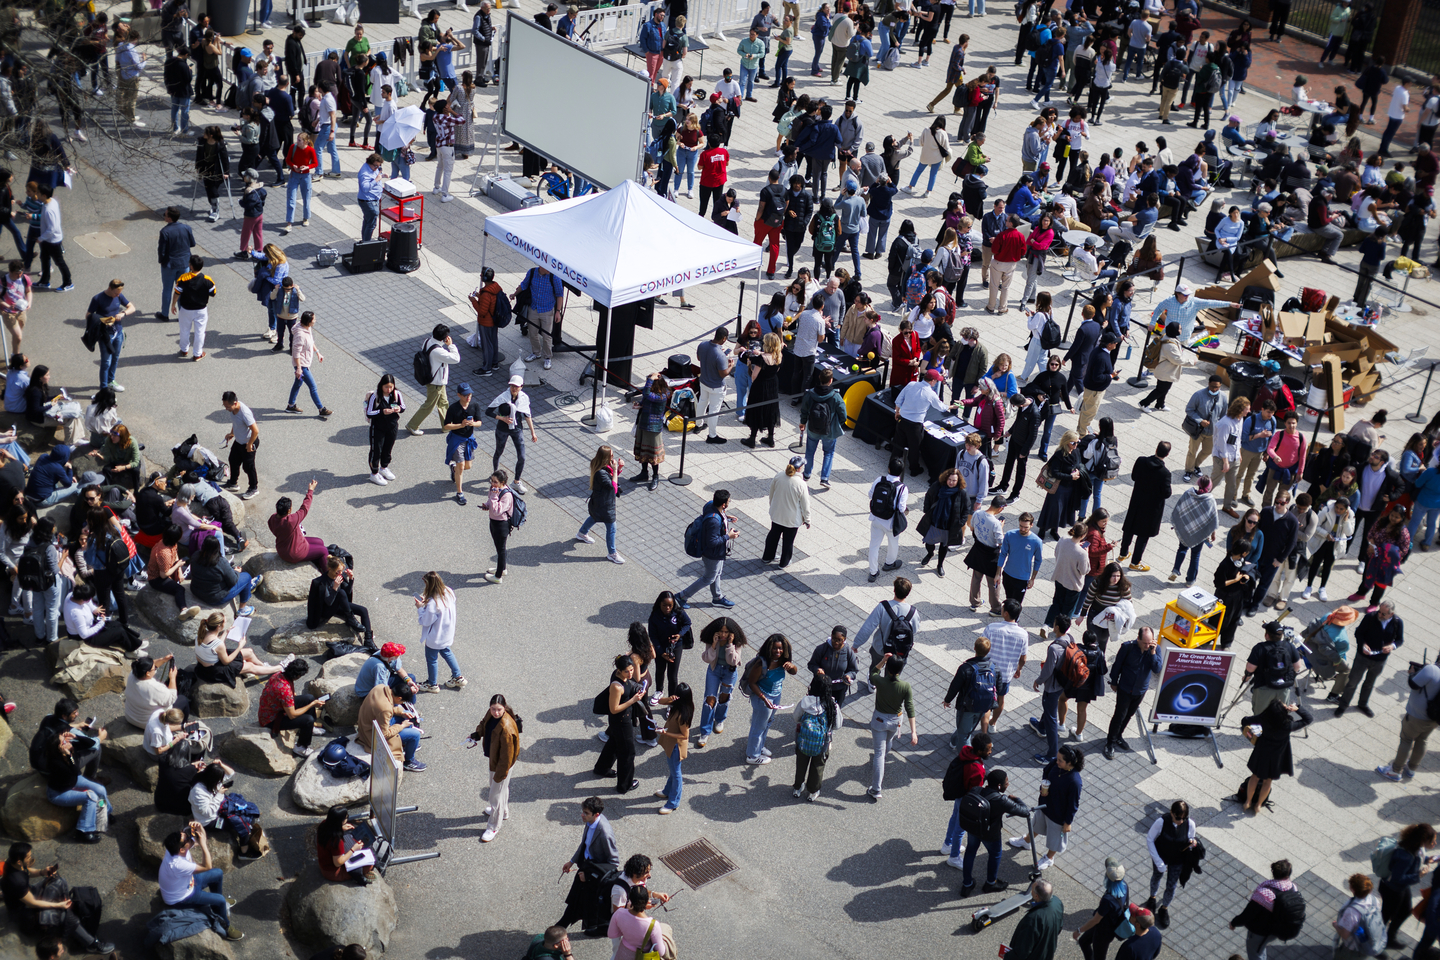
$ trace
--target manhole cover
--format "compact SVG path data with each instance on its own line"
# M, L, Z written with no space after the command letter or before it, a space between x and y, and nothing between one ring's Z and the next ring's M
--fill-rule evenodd
M692 889L697 889L736 871L738 867L706 840L701 839L661 856L659 860L675 873Z
M94 257L103 259L116 257L130 252L131 248L112 233L101 231L81 235L74 238L75 242Z

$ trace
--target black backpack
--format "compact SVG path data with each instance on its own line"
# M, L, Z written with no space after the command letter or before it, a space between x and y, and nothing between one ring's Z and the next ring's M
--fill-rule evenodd
M662 57L667 61L675 61L681 59L681 47L674 32L667 30L662 43Z
M55 574L46 572L38 550L34 549L26 549L19 559L17 566L17 582L22 589L29 591L42 591L50 589L55 584Z
M1057 348L1063 343L1063 337L1061 329L1056 321L1051 317L1045 321L1039 334L1041 348L1049 351Z
M817 394L812 394L813 403L809 413L806 425L811 435L820 438L827 437L833 426L833 411L829 395L821 396Z
M963 830L974 832L984 832L990 829L991 811L988 799L984 794L981 787L977 787L960 798L957 814L958 821Z
M871 495L869 505L869 511L872 516L882 520L891 520L895 515L898 503L899 486L885 477L881 477L877 482Z
M903 617L898 617L888 601L882 601L882 605L891 620L883 644L882 653L891 653L893 661L903 664L912 650L915 637L915 628L914 624L915 612L914 608Z
M426 386L431 385L434 379L434 372L430 360L431 353L439 347L439 343L433 343L416 351L413 358L413 377L418 384Z
M1260 653L1261 660L1256 672L1256 684L1278 689L1294 686L1295 676L1294 664L1295 652L1293 647L1287 640L1265 641L1256 648Z
M1304 924L1306 910L1304 900L1298 889L1293 889L1276 892L1272 913L1271 935L1283 941L1291 940L1298 936Z
M1161 69L1161 85L1167 88L1176 89L1180 87L1184 79L1186 69L1182 60L1175 58L1170 58Z
M496 297L492 315L492 324L494 328L499 329L509 326L513 318L513 313L509 298L501 291Z

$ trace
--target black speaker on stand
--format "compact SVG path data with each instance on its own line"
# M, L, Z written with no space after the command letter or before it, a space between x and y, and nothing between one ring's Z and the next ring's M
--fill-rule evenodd
M394 223L388 239L388 250L385 265L392 271L403 273L413 272L419 268L420 262L418 251L418 221Z

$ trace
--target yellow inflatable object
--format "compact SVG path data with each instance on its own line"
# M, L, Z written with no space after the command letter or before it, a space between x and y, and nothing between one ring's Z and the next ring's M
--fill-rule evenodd
M847 416L845 426L849 429L854 429L858 421L858 415L867 397L876 391L874 387L869 381L861 381L854 384L845 392L844 397Z

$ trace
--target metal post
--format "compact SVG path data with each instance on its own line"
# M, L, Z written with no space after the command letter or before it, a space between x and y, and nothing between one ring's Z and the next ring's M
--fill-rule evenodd
M737 343L742 333L742 329L745 291L746 289L746 283L742 280L740 284L735 322L735 329L734 336ZM757 290L759 285L757 267Z
M1422 394L1415 413L1406 415L1406 419L1413 423L1422 424L1426 423L1427 419L1423 414L1423 407L1434 372L1437 361L1431 361L1424 386L1422 390Z
M1142 350L1139 368L1136 375L1127 380L1128 385L1135 388L1141 388L1149 386L1149 373L1144 364L1149 342L1153 336L1153 326L1147 322L1147 328L1145 342Z
M685 417L683 421L682 438L682 445L679 472L670 477L669 481L674 484L683 486L688 485L692 482L693 478L685 474L685 466L686 450L688 435L692 421Z
M1077 288L1072 295L1072 303L1067 318L1067 322L1062 337L1062 342L1058 345L1057 349L1067 349L1072 345L1070 339L1070 330L1073 317L1079 298L1080 292Z

